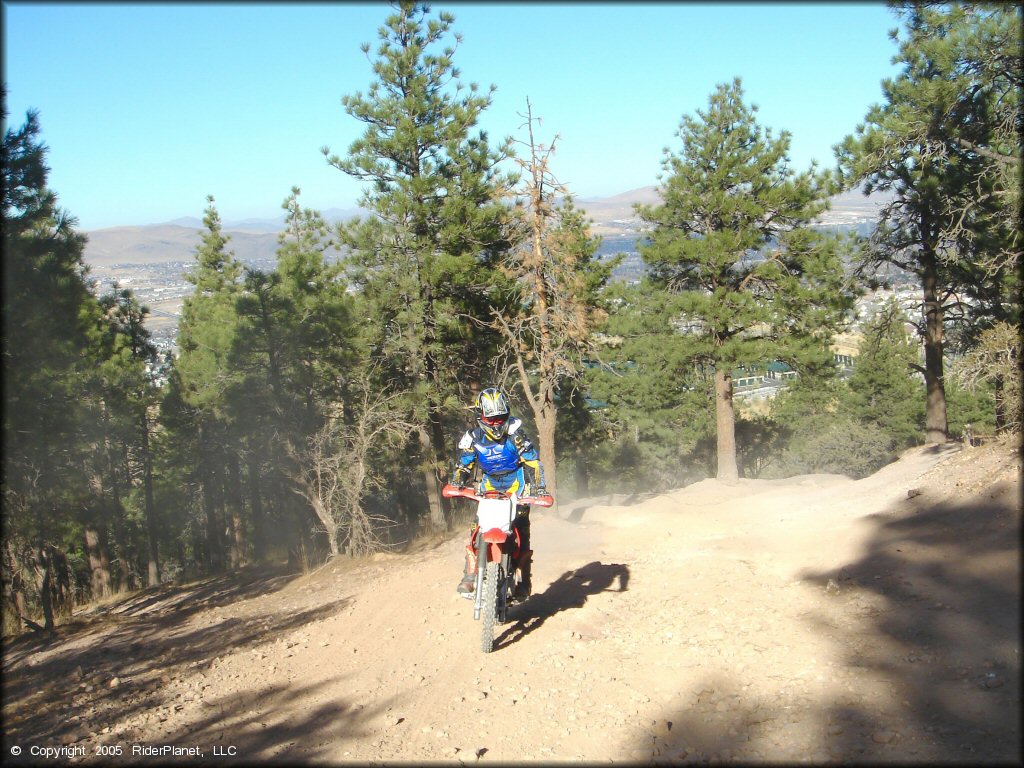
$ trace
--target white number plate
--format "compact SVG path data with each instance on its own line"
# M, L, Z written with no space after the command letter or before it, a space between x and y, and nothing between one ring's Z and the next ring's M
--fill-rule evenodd
M512 499L481 499L478 503L477 516L479 525L484 531L497 528L510 533L515 506Z

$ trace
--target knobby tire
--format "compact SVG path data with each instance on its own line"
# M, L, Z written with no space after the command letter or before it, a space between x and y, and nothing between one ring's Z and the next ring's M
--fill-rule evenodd
M482 614L482 629L481 650L485 653L489 653L493 650L495 625L497 617L497 606L499 587L499 563L495 561L488 561L486 567L483 588L483 597L481 610Z

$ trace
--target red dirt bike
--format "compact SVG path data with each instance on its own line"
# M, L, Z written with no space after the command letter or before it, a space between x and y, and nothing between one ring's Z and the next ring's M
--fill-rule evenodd
M477 523L472 533L472 547L476 556L477 566L474 609L474 620L483 619L481 650L486 654L493 650L495 624L504 624L520 575L519 570L520 544L519 533L514 524L518 504L527 504L550 507L554 501L552 496L526 497L494 491L479 495L471 488L445 485L441 494L447 498L462 497L477 500Z

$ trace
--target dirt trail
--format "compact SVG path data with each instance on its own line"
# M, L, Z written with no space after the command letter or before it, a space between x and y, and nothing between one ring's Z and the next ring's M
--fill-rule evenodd
M591 499L534 516L535 594L500 630L495 651L483 656L471 604L455 595L463 543L460 535L413 553L331 565L306 576L263 570L140 595L75 623L48 647L26 639L6 644L4 658L4 756L20 748L84 746L86 754L63 762L99 762L97 747L120 745L129 763L133 746L199 748L205 760L176 756L173 762L399 762L613 761L618 762L995 762L1020 761L1020 459L1010 446L919 449L861 482L825 475L723 485L711 480L652 498Z

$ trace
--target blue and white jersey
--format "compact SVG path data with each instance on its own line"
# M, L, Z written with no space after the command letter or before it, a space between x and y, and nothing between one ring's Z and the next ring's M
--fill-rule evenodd
M477 465L485 476L500 475L516 472L523 464L537 471L537 480L542 483L542 476L539 469L539 455L537 450L521 430L522 422L516 418L509 418L506 433L499 441L490 440L481 428L477 427L466 432L457 446L460 452L458 462L460 466L471 470Z

